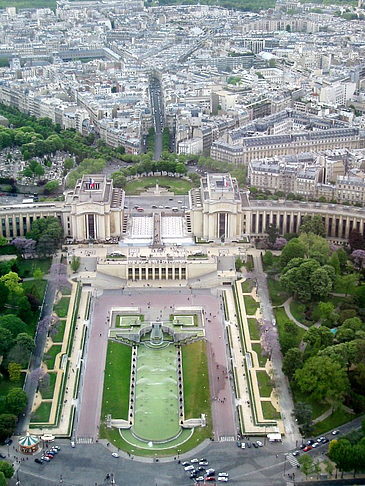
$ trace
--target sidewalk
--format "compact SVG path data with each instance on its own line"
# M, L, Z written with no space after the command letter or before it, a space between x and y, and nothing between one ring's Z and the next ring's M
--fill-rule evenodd
M80 349L82 342L84 327L88 325L88 321L84 320L89 290L82 289L81 293L77 320L72 344L71 353L67 360L65 358L61 360L62 356L66 353L68 345L68 339L71 332L72 317L76 295L77 284L73 282L69 307L66 321L64 337L60 353L56 356L55 365L55 371L57 375L53 398L52 407L48 424L40 425L39 428L32 428L32 433L40 435L47 433L57 436L69 436L71 432L69 429L71 424L71 419L74 407L77 407L78 400L74 398L74 391L76 382L80 373L82 349ZM61 398L63 403L58 426L54 427L57 417L57 413L58 403ZM68 363L67 374L63 397L58 397L62 390L62 380ZM40 405L39 397L34 405Z

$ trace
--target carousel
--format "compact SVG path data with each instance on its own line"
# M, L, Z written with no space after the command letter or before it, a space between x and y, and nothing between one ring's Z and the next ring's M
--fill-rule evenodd
M27 455L33 454L38 451L39 447L39 438L34 435L30 435L28 431L26 435L26 436L21 437L18 442L20 452Z

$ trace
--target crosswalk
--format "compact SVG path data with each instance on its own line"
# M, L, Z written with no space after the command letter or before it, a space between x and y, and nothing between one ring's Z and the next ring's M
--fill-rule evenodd
M78 437L76 442L79 444L88 444L93 443L93 438L91 437Z
M233 442L235 441L235 437L233 436L220 436L219 439L220 442Z
M289 453L288 455L287 453L287 458L288 460L291 465L291 466L296 467L300 464L299 463L296 457Z

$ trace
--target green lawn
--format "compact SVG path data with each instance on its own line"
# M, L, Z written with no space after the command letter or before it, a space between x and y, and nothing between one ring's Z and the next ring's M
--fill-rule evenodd
M268 278L267 280L269 291L270 298L273 305L274 306L279 306L283 304L288 298L288 294L281 288L280 282L272 278Z
M36 282L34 280L31 280L27 281L23 281L22 284L24 290L26 294L32 294L36 296L41 303L43 300L44 295L47 283L47 281L43 280Z
M116 318L115 327L130 327L134 325L138 325L138 327L141 323L141 316L137 315L117 315Z
M255 285L253 280L249 279L241 283L242 291L244 293L250 293Z
M31 419L31 423L38 422L47 422L49 421L50 413L52 405L52 401L48 402L42 402L35 412L32 414Z
M292 386L292 392L295 403L300 402L305 402L311 405L313 414L312 415L312 419L315 419L328 410L329 406L328 404L319 402L318 400L313 400L309 399L308 395L302 392L295 387Z
M47 387L40 387L40 392L42 396L43 399L52 399L53 397L57 373L49 373L50 380L49 382L49 386Z
M334 413L324 420L315 424L313 432L315 436L323 434L331 430L332 429L344 424L349 421L353 420L356 416L347 412L342 409L337 409Z
M251 296L244 295L243 297L244 299L246 311L247 315L254 315L259 307L259 303L254 300Z
M48 272L51 265L51 258L45 258L43 259L34 259L24 260L22 259L17 261L17 265L19 269L19 273L18 273L21 278L25 278L32 277L34 272L37 268L41 270L46 274Z
M284 308L283 307L281 308L275 308L274 311L275 316L276 320L278 326L283 326L284 323L287 322L291 321L287 315Z
M201 340L187 345L182 346L183 371L184 393L184 410L186 419L199 417L202 413L206 414L208 420L207 437L210 437L211 431L211 413L210 400L209 381L207 364L206 345L205 341Z
M261 401L261 403L263 415L265 419L270 420L280 419L280 415L273 406L271 402L267 401Z
M264 367L266 364L268 358L267 356L262 354L262 349L260 344L259 343L255 343L251 345L254 352L255 351L257 355L260 367Z
M56 343L62 343L65 329L66 320L64 319L63 319L59 321L58 325L58 329L57 334L55 334L52 338L53 342Z
M260 334L259 330L260 326L257 321L258 320L251 318L249 318L247 319L249 330L251 340L260 340Z
M271 383L271 379L268 374L264 371L256 371L260 395L262 397L270 397L273 387Z
M62 295L67 296L71 295L71 287L69 287L65 286L60 288Z
M143 178L130 181L126 184L125 189L127 195L139 194L145 190L150 187L155 187L156 183L156 180L158 180L159 186L166 188L177 195L187 194L192 187L192 183L184 179L177 178L171 177L143 177Z
M70 298L68 297L62 297L57 304L54 305L54 310L58 316L58 317L63 318L67 317L68 310L70 301Z
M294 318L300 322L304 324L306 324L306 320L304 312L305 312L306 307L303 303L293 300L290 304L290 310Z
M108 345L105 368L102 408L101 413L101 422L103 422L108 414L117 419L127 419L128 414L129 402L130 376L132 349L130 346L124 345L117 342L109 341Z
M58 344L57 345L53 345L45 354L43 360L47 366L49 370L50 370L54 369L55 361L57 354L60 353L62 346Z

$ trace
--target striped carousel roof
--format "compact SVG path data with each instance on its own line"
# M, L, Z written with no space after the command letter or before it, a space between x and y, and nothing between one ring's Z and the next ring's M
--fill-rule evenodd
M39 441L38 437L34 435L30 435L29 432L28 432L26 436L21 437L18 442L20 446L25 447L31 447L39 443Z

